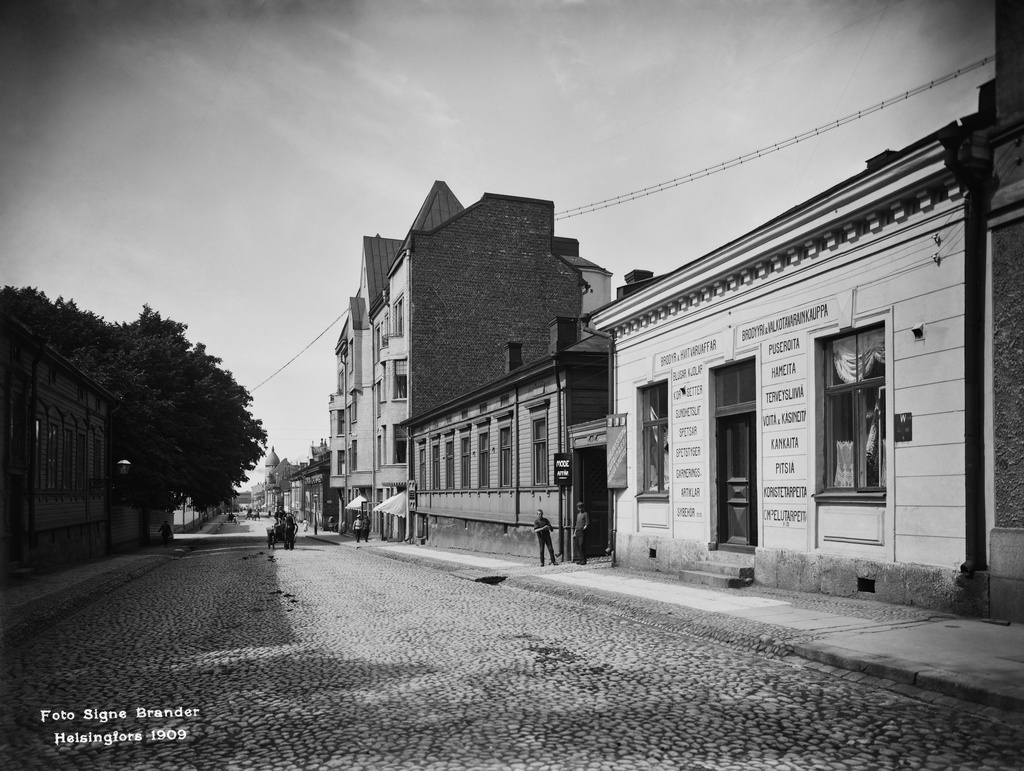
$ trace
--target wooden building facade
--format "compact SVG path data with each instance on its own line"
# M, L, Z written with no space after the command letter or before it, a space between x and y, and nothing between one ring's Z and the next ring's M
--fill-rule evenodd
M120 544L139 545L139 520L129 510L115 521L110 505L112 459L110 455L111 416L117 400L106 390L47 345L45 340L0 310L0 403L4 424L0 450L3 485L0 496L3 575L13 571L52 566L104 555Z

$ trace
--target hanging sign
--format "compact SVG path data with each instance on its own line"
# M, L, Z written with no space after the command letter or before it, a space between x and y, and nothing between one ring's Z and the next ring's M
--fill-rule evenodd
M558 486L571 486L572 482L571 455L568 453L555 453L554 458L555 481Z

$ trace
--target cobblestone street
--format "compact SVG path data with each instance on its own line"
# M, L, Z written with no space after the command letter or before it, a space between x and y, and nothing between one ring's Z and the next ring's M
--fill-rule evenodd
M999 769L1024 767L1024 731L1018 726L922 701L657 627L559 595L463 580L449 572L385 556L378 551L300 539L297 549L272 551L253 539L211 539L178 559L168 561L5 652L1 767L15 769L667 769Z

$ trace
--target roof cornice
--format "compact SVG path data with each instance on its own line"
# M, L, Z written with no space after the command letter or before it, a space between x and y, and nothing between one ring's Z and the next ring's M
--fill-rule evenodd
M954 198L962 195L959 185L943 164L943 147L936 141L917 146L898 160L873 173L862 174L793 209L735 240L653 282L650 286L594 311L591 315L591 325L596 328L621 333L669 312L689 309L761 279L769 278L784 268L835 250L842 244L860 237L863 231L874 235L892 224L901 226L915 209L927 211L942 194Z

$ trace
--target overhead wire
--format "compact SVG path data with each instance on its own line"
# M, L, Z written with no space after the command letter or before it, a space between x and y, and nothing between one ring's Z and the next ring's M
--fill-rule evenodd
M281 367L268 377L251 389L250 393L255 391L263 385L275 377L297 359L314 344L336 324L344 317L345 312L343 312L315 338L300 351Z
M779 151L842 126L936 87L993 62L996 58L993 54L950 73L868 107L781 141L747 153L727 161L654 185L600 201L555 213L555 220L566 219L628 202L692 182Z

